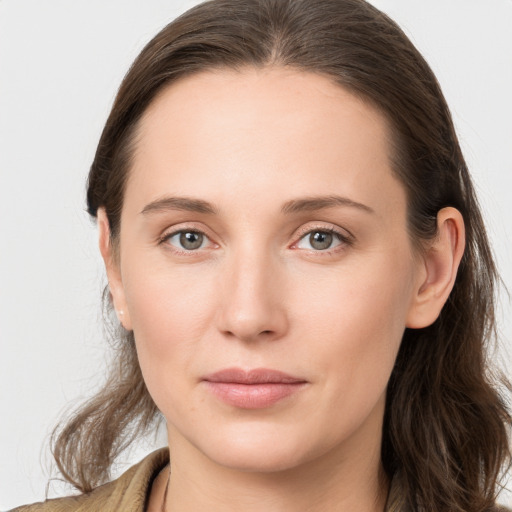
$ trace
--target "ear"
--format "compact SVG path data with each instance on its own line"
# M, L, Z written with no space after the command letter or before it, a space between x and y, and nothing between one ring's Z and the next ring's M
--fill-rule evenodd
M104 208L99 208L97 214L97 219L99 238L99 248L105 265L110 292L114 307L119 321L125 329L132 330L131 322L125 298L124 289L121 276L119 259L115 253L110 235L109 221Z
M441 209L437 216L437 236L422 256L412 303L407 319L406 326L410 328L422 328L431 325L438 317L453 288L458 268L464 252L465 242L465 233L463 217L457 209L450 207Z

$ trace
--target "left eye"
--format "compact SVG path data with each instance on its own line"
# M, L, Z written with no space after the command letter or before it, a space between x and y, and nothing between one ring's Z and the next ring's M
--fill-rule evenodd
M166 238L166 242L170 244L179 249L188 251L192 251L203 248L207 243L208 239L203 233L196 231L185 231L179 231L171 235Z
M305 234L300 240L297 245L298 248L319 251L335 248L342 243L342 237L338 233L327 230L314 230Z

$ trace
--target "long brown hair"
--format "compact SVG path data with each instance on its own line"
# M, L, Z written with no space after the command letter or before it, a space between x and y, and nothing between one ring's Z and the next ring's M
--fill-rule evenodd
M121 208L139 120L158 92L182 77L207 69L282 66L321 74L377 107L390 121L394 136L394 171L408 193L408 221L411 238L417 245L436 236L436 215L441 208L452 205L462 213L465 222L467 245L452 293L435 324L421 330L406 329L388 388L381 459L388 475L399 474L405 498L412 510L473 512L488 510L493 504L500 472L510 459L508 434L512 419L498 390L498 380L491 374L487 354L495 335L494 299L497 274L474 189L454 129L449 110L433 72L399 27L383 13L361 0L212 0L193 8L163 29L140 53L122 83L98 145L89 176L87 199L89 213L95 217L99 207L105 207L110 226L113 246L118 243ZM105 387L71 418L67 425L55 432L53 449L57 464L66 478L84 493L105 480L114 459L129 443L156 423L159 414L144 384L137 360L132 332L118 335L116 361Z

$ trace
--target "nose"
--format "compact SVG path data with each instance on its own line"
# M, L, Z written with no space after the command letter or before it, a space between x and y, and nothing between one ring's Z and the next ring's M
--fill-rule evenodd
M284 298L285 292L283 280L278 263L272 256L261 251L256 252L250 250L238 252L229 259L221 276L221 283L219 287L220 303L217 319L219 331L225 336L248 342L259 340L275 340L283 337L288 328L288 319Z

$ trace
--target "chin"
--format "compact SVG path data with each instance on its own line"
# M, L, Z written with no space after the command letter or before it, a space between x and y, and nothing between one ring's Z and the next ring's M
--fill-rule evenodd
M254 448L245 446L238 449L236 447L232 447L219 453L215 452L208 454L213 462L228 469L245 472L264 473L269 473L285 471L295 468L304 462L297 452L297 450L281 450Z
M298 433L292 434L287 428L282 432L274 424L261 429L250 428L227 432L217 431L217 435L205 442L200 449L210 460L219 465L231 469L246 472L257 472L264 473L284 471L295 468L318 456L329 448L308 446L307 437Z

